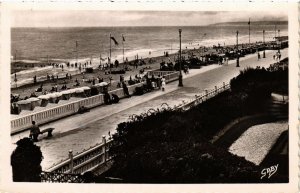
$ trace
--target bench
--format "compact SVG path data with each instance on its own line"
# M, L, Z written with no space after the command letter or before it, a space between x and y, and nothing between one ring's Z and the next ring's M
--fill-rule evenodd
M48 133L47 137L52 137L53 135L52 134L52 130L53 132L54 128L48 128L40 132L40 134Z

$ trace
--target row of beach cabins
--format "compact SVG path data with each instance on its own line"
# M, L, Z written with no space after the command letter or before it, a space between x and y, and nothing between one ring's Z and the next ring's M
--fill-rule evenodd
M21 100L14 103L12 103L12 107L11 113L14 114L19 114L22 110L27 110L31 111L35 109L35 107L45 107L50 103L56 104L61 100L68 100L72 97L83 98L92 96L92 92L91 91L96 94L103 93L107 92L108 88L108 83L104 82L101 82L90 87L86 86L78 88L70 89L58 92L48 93L50 94L41 95L37 97L31 97L25 100Z

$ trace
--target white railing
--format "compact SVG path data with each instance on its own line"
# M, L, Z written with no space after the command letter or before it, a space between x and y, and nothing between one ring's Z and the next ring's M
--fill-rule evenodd
M230 89L230 84L225 84L227 83L223 82L223 85L218 87L216 85L215 88L209 91L210 90L205 90L205 92L204 93L200 95L196 95L195 98L188 102L184 102L175 108L182 110L183 111L185 111L191 108L192 107L197 106L197 105L202 103L209 99L214 97L219 94Z
M20 116L11 120L11 134L17 133L27 129L31 127L32 125L32 121L36 121L39 124L44 124L49 122L55 120L77 113L80 106L85 106L86 108L90 108L98 106L104 104L104 96L103 94L99 94L91 97L84 98L78 101L67 103L69 104L57 105L57 106L36 112L33 111L32 113L22 116ZM108 92L111 94L115 94L119 96L119 98L121 98L125 97L124 93L122 88ZM135 90L135 88L143 85L143 83L142 82L134 85L128 86L129 94L133 94Z
M177 71L148 71L147 73L148 77L151 77L152 75L156 77L161 76L159 77L163 77L164 76L166 80L166 83L168 83L179 79L179 72Z
M46 170L46 172L65 173L71 173L80 174L84 173L88 171L93 171L98 170L102 171L105 170L100 168L105 167L107 162L112 160L108 154L109 150L113 142L113 140L106 141L105 136L102 136L102 143L95 146L78 154L74 156L71 150L69 153L69 158L65 160L58 164L57 164ZM209 99L225 91L230 89L230 85L223 83L223 85L219 87L215 86L215 89L210 91L206 90L203 94L198 96L196 95L195 99L191 100L190 102L181 104L174 109L181 110L185 111L196 105L200 104Z
M156 76L161 76L161 77L166 75L169 74L176 72L174 71L149 71L147 72L148 76L153 76L151 75Z
M168 83L179 79L179 72L175 71L177 72L168 73L170 74L165 75L166 83Z
M56 165L54 164L53 166L46 170L46 172L63 173L77 174L81 174L86 172L89 171L93 171L98 169L102 166L105 167L108 162L111 161L111 156L110 156L108 151L111 146L113 141L111 140L106 140L106 136L102 136L102 142L99 144L97 144L89 149L75 155L74 156L72 150L69 151L69 157L65 160Z

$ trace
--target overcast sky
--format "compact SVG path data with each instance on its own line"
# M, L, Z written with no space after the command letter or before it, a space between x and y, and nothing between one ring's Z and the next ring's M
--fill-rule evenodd
M261 12L256 12L252 11L246 12L208 12L194 11L190 12L182 11L15 11L12 15L12 27L76 27L99 26L193 26L206 25L215 23L237 21L248 21L249 16L252 21L273 21L277 20L284 21L288 20L287 13L283 12L267 12L269 11Z

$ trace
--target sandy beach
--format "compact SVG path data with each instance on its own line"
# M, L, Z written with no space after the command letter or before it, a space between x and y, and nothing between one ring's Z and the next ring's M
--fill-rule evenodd
M154 62L149 63L150 58L144 58L145 64L141 65L138 65L138 67L128 65L129 70L124 74L108 74L109 70L114 71L125 69L123 63L120 63L118 68L114 67L110 69L103 70L95 67L99 65L99 63L92 63L87 65L87 68L94 68L92 73L87 73L83 70L80 72L78 68L72 67L63 67L65 68L48 66L40 68L41 67L36 67L26 71L17 73L17 77L18 81L16 82L13 81L13 74L12 77L11 94L18 94L20 98L29 97L33 92L37 97L43 93L34 91L42 85L43 85L43 90L50 91L53 87L57 86L59 91L64 84L69 88L75 88L76 79L80 82L80 86L92 86L92 82L93 78L97 84L98 82L97 78L102 78L106 82L111 83L109 90L113 90L117 88L117 84L120 80L120 75L124 76L125 81L128 81L131 77L133 80L136 75L144 75L146 71L156 70L160 68L160 63L163 61L167 62L171 61L174 65L178 55L177 53L169 54L168 56L164 56L162 52L162 56L153 57L150 59ZM221 49L210 47L201 47L193 49L184 48L182 51L182 56L187 58L190 54L198 58L206 54L220 54ZM54 74L55 81L49 80L45 80L48 73L50 77ZM241 49L243 47L255 46L257 44L253 43L254 44L246 44L240 45ZM37 83L33 85L33 73L37 78ZM233 49L234 45L229 45L223 48L229 49ZM72 79L67 79L65 74L72 75ZM143 74L139 74L142 69L144 72ZM133 63L133 61L129 61L129 63Z

